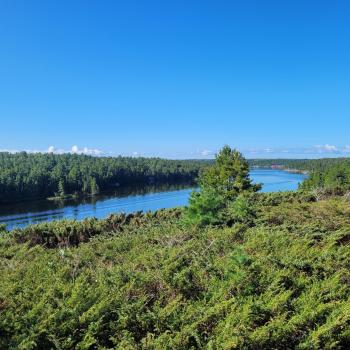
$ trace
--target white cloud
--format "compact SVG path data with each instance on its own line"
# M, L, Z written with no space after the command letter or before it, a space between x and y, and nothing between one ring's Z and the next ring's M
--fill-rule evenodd
M213 152L209 150L205 150L207 149L204 150L199 153L203 156L208 156L212 155Z
M329 156L336 157L347 156L350 152L350 145L344 146L341 147L326 143L327 144L317 145L310 147L280 148L266 148L256 149L242 150L244 154L248 157L256 157L263 158L274 157L303 158L318 158L323 156L325 157Z
M10 153L14 154L15 153L19 153L20 151L19 150L7 149L0 149L0 152Z
M339 151L337 147L333 145L326 144L324 145L316 145L314 148L318 151L316 152L323 153L332 153L337 152Z
M67 153L78 154L82 154L94 156L101 156L106 154L102 151L97 149L90 149L86 147L85 147L81 149L76 145L72 146L72 147L69 151L67 150L57 148L51 145L52 146L49 146L47 150L24 150L25 152L30 153L43 153L62 154ZM1 149L0 148L0 152L17 153L21 152L21 150Z
M50 146L46 152L39 151L37 151L41 153L45 153L60 154L69 153L69 152L63 149L59 149L54 147L55 146Z
M104 154L104 152L100 150L96 149L90 149L86 147L85 147L81 149L76 145L73 145L70 151L70 153L75 154L82 154L87 155L100 156Z
M79 153L79 150L77 145L75 145L71 147L71 153L75 154L73 153Z

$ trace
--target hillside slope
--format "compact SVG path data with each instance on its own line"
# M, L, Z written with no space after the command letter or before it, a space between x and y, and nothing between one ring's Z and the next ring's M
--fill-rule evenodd
M211 227L198 229L184 225L180 208L146 215L116 216L100 221L92 219L79 223L69 221L40 225L4 234L0 241L0 349L295 349L347 349L350 345L350 204L341 197L315 202L296 194L280 194L259 194L256 199L259 209L258 219L251 225L237 224L231 227Z

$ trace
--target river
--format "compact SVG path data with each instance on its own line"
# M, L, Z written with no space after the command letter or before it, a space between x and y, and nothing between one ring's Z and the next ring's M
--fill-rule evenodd
M0 224L6 224L8 230L17 227L23 227L33 223L63 219L75 219L79 220L88 217L104 218L112 213L123 212L146 211L187 205L189 196L191 192L194 188L183 186L166 186L149 186L126 188L92 197L76 200L55 201L43 200L24 202L0 206ZM296 190L299 183L307 176L302 174L297 174L279 170L255 169L251 171L251 177L255 183L263 183L262 192L268 192Z

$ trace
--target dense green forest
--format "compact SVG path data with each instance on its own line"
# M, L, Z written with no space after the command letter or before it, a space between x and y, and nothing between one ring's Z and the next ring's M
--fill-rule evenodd
M302 184L302 188L312 190L310 189L318 190L331 191L335 191L341 193L346 192L350 190L350 159L340 160L332 164L331 162L324 162L323 164L311 171L309 177Z
M200 193L192 195L189 207L146 213L112 215L104 220L90 218L80 222L67 220L35 225L7 232L3 228L0 237L0 349L244 349L349 349L350 345L350 233L350 205L348 196L330 194L320 201L311 191L276 193L258 193L258 187L250 183L247 161L237 152L226 147L218 154L215 164L201 173L199 181ZM219 195L220 201L213 201Z
M72 154L57 155L53 154L30 154L23 152L14 154L6 153L0 153L0 202L5 202L21 200L32 198L43 198L53 196L63 196L67 194L95 194L102 191L120 186L135 184L170 183L177 183L194 182L198 175L199 169L205 165L206 161L186 160L167 160L155 158L109 157L96 157Z
M350 167L350 158L322 158L318 159L252 159L248 160L250 166L255 167L253 166L260 167L265 167L269 168L273 166L279 166L286 169L292 169L310 171L321 171L328 168L342 164L348 164Z

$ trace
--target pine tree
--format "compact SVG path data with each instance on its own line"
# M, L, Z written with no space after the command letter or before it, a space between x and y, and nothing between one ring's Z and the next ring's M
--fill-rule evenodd
M248 163L241 153L234 149L232 149L228 146L224 146L216 156L214 165L207 168L201 173L199 180L200 191L192 193L186 213L186 217L190 222L203 225L212 224L219 224L233 219L228 217L229 215L240 216L244 207L247 213L248 202L245 203L245 195L258 191L262 185L253 184L249 176L249 167ZM239 201L235 207L235 201L239 196ZM235 214L239 212L239 215Z
M254 192L260 189L261 185L253 184L249 176L249 165L247 161L240 152L234 149L232 150L229 146L225 145L219 152L216 157L214 166L207 168L200 177L200 187L202 191L211 190L225 199L232 200L236 198L241 192Z
M65 195L65 191L64 182L61 178L58 184L58 196L60 197L64 197Z
M90 193L91 195L95 195L99 193L99 187L97 183L95 178L92 178L90 182Z

